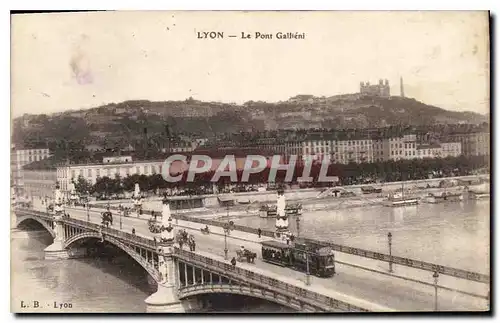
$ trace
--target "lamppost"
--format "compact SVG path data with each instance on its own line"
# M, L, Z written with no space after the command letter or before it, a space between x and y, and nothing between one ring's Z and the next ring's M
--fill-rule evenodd
M392 252L392 234L390 231L387 236L388 237L389 253L389 258L390 256L389 263L389 272L393 273L393 269Z
M310 286L309 285L311 284L310 279L309 259L309 250L307 246L305 251L306 253L306 285Z
M229 221L229 204L227 207L227 221L224 225L223 227L224 231L224 257L226 261L228 259L228 255L227 238L227 234L228 236L231 230L231 225Z
M87 214L87 222L90 222L89 208L90 208L89 202L88 200L86 204Z
M122 215L124 211L122 205L119 206L120 222L120 230L122 230Z
M227 223L225 224L224 225L224 257L226 261L228 258L227 238L227 235L229 231L229 224Z
M298 214L296 217L297 234L297 239L300 235L300 218Z
M437 271L435 271L433 275L434 280L435 294L434 310L437 311L438 309L438 279L439 275Z

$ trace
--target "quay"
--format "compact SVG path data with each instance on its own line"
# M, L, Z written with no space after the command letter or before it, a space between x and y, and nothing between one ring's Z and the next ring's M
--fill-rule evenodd
M28 220L37 221L54 236L54 244L46 249L46 258L68 258L85 256L85 250L81 250L76 242L88 239L102 239L125 251L142 266L158 284L158 291L146 300L148 311L191 311L204 306L197 301L196 296L206 293L237 293L266 299L303 311L391 311L432 310L434 306L433 289L439 290L439 310L488 310L489 276L479 274L429 263L342 246L331 245L336 252L337 272L333 277L328 279L313 277L289 268L272 265L256 259L255 264L238 263L236 267L231 266L224 250L231 255L242 245L260 255L260 242L264 240L277 239L276 232L263 231L259 237L256 229L233 225L229 231L222 222L170 214L163 206L161 221L163 228L172 228L157 235L148 229L148 214L115 218L114 225L108 228L100 225L102 209L97 206L89 208L66 206L71 218L47 213L44 206L35 202L32 209L15 208L16 227ZM195 237L198 246L196 251L183 250L174 242L173 233L179 230L186 230ZM210 229L210 234L202 234L201 229L208 225ZM395 267L394 271L387 271L387 263ZM434 278L437 273L439 282Z

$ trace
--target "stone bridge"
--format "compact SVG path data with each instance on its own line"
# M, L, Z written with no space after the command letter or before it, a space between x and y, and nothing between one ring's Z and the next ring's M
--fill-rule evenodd
M267 300L303 312L348 312L393 311L387 308L339 293L334 296L317 292L298 282L292 284L284 278L277 279L258 271L231 265L208 254L186 251L174 244L157 243L155 239L126 232L79 219L58 216L30 209L16 209L16 226L28 220L38 221L54 238L54 243L45 249L46 259L63 259L87 256L87 251L82 242L94 239L112 244L125 252L142 266L158 285L158 291L145 300L148 312L182 312L201 309L198 295L218 293L238 294Z

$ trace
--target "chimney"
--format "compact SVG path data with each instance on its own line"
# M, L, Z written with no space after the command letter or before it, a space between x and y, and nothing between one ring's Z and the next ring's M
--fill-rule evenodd
M405 97L404 92L404 88L403 79L404 78L400 77L400 95L401 97Z

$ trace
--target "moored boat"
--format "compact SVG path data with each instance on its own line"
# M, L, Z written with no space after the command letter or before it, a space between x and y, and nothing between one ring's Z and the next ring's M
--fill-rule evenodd
M459 201L463 199L462 194L463 193L458 192L452 193L454 192L442 192L440 193L430 193L422 199L422 201L427 203L434 204L440 203L447 202Z
M259 212L259 216L263 218L272 217L276 217L277 215L277 210L276 205L269 205L265 204L260 206ZM294 203L292 204L287 204L286 209L285 207L285 212L287 216L298 215L300 215L302 210L302 204L298 203Z
M383 205L392 207L405 206L416 205L419 203L419 199L415 197L404 197L402 193L392 193L394 194L390 194L387 200L383 201Z

